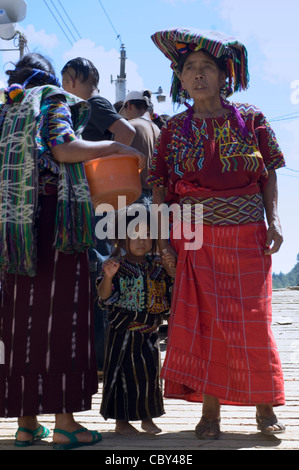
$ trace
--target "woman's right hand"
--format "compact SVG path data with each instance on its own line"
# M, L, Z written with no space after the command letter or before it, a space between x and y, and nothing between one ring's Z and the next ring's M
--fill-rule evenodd
M138 159L138 168L141 170L145 168L146 166L147 158L143 153L136 149L132 147L116 142L113 141L111 150L110 151L113 155L113 153L118 155L129 156L136 156Z
M146 166L147 159L146 156L137 150L130 147L131 150L132 148L132 154L136 155L138 158L138 169L141 170L145 168Z
M138 157L138 168L141 170L145 168L146 166L147 158L142 154L141 153Z

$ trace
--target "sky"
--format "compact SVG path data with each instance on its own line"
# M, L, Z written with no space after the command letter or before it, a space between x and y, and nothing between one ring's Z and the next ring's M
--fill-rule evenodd
M251 103L260 108L270 122L286 159L286 168L277 170L279 195L279 213L284 235L284 242L279 252L273 256L273 271L287 273L296 265L299 249L299 92L299 0L251 0L247 2L238 0L48 0L27 0L26 17L14 26L26 37L29 52L39 52L50 58L59 77L61 69L68 60L79 56L88 58L96 65L100 74L100 93L114 104L116 97L115 79L120 72L120 50L122 43L126 51L126 91L149 89L154 93L153 101L156 113L172 115L181 110L173 106L170 100L171 72L170 63L152 42L151 35L157 31L173 27L192 27L204 30L216 30L235 37L246 45L249 59L250 87L246 92L237 93L231 97L230 101ZM5 72L20 58L16 40L0 40L0 87L5 86L7 77ZM166 98L165 103L158 103L155 93L161 85ZM0 9L4 5L0 0Z

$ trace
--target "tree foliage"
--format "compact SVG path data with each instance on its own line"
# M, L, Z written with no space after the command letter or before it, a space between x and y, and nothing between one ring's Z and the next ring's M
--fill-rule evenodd
M273 273L272 277L273 283L273 288L275 289L293 286L298 286L299 284L299 254L298 252L297 259L297 263L294 267L289 273L285 274L281 272L278 274Z

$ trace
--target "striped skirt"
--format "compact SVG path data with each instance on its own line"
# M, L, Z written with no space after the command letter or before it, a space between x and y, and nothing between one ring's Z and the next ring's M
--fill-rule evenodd
M160 351L157 330L148 332L128 327L119 326L113 327L110 322L106 339L105 356L103 375L103 394L100 412L105 419L111 418L116 420L131 421L140 420L158 417L164 414L162 390L160 375ZM158 317L153 314L146 317Z
M87 253L68 255L55 251L52 246L53 231L56 209L56 196L44 196L37 228L38 237L37 242L38 259L37 276L33 277L6 274L1 285L0 337L5 349L5 357L4 364L0 365L0 417L17 417L42 414L70 413L91 409L91 396L97 392L97 375L95 363L93 321Z
M217 397L221 404L240 405L252 405L264 403L279 405L284 404L284 383L280 359L271 329L272 310L271 305L272 288L271 265L271 258L263 254L266 238L266 228L264 223L224 226L203 226L203 245L199 250L189 251L183 249L184 240L172 240L178 254L178 260L168 338L167 352L162 371L162 376L165 380L165 396L171 398L180 398L185 400L202 402L203 394Z

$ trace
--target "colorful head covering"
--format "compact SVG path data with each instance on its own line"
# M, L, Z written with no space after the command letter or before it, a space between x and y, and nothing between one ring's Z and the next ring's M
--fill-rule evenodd
M203 31L192 28L178 28L165 30L154 33L151 37L155 44L171 62L171 66L173 73L171 92L172 102L180 104L184 103L189 109L187 117L185 121L183 130L186 135L189 133L191 120L193 115L193 108L182 98L179 68L179 64L183 55L190 51L196 52L202 50L208 52L216 59L222 58L226 66L226 72L228 79L227 85L221 93L227 98L235 92L247 89L249 84L248 62L247 53L245 46L234 38L227 36L223 33L215 31ZM222 105L233 113L237 120L241 132L244 137L248 135L248 130L244 121L237 107L224 100L221 95Z
M27 79L23 84L24 89L28 83L34 78L36 78L46 80L46 83L50 85L54 85L60 87L61 85L57 77L54 75L50 73L40 69L33 68L32 71L32 75L27 78Z
M155 44L171 62L171 68L174 70L171 93L173 102L181 104L182 101L180 96L181 86L179 75L178 64L183 54L191 50L195 52L200 50L204 50L208 52L217 59L224 58L226 63L228 82L226 89L224 93L227 97L235 92L248 89L249 81L247 51L244 45L235 39L227 36L223 33L215 31L203 31L191 28L179 28L175 29L168 29L156 32L151 37Z

